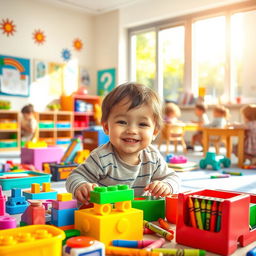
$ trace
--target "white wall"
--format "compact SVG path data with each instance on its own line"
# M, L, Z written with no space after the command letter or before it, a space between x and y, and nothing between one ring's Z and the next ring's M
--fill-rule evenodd
M57 62L62 62L61 53L62 49L67 48L71 50L73 58L78 60L80 65L85 66L90 72L92 82L89 90L93 93L95 92L95 73L93 63L94 53L95 49L93 39L93 17L90 15L71 10L56 7L37 0L0 0L0 20L8 18L14 21L17 32L12 36L8 37L0 32L0 54L32 59L40 59ZM1 99L11 100L13 109L18 110L24 105L30 102L35 104L36 110L41 111L51 99L46 95L42 84L31 84L31 96L27 98L0 95ZM32 34L35 29L40 29L44 31L46 35L46 43L42 45L35 44L32 38ZM75 38L80 38L84 44L84 49L80 52L73 51L72 43ZM31 66L33 69L33 60Z

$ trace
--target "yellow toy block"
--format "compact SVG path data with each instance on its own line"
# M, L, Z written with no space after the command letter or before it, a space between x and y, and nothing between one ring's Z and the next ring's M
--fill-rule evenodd
M112 209L112 205L110 204L96 204L95 202L94 206L94 210L95 214L100 215L107 215L111 213Z
M61 193L57 195L57 200L60 201L71 201L72 199L72 194L70 193Z
M31 193L40 193L40 184L38 183L35 183L31 184Z
M47 147L47 143L43 141L31 142L33 141L28 141L25 145L26 148L45 148Z
M111 213L107 215L96 215L94 208L90 208L86 209L75 211L75 229L80 230L81 234L87 236L92 237L102 242L106 245L110 245L112 240L116 239L135 240L143 240L143 211L136 209L132 208L124 212L121 212L114 208Z
M123 212L127 211L131 209L131 201L123 201L121 202L116 202L115 204L115 208L119 211Z
M46 182L42 184L42 192L50 192L51 190L51 184L48 182Z

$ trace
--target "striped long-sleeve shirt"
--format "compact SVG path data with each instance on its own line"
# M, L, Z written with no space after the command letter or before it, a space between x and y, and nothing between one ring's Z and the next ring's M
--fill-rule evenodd
M178 176L173 170L168 168L166 163L160 154L159 151L152 146L149 146L141 152L140 159L140 163L137 165L130 165L121 160L120 158L114 150L111 143L107 143L92 151L90 155L84 163L80 165L71 173L66 182L66 190L74 194L76 190L81 184L89 182L98 184L100 186L107 186L119 184L127 184L134 189L135 196L139 196L143 194L145 186L153 181L159 180L167 183L171 188L171 193L177 193L179 189L179 185L180 181Z

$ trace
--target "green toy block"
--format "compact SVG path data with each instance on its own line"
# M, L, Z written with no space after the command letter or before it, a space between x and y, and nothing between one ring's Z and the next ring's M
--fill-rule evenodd
M93 191L90 192L90 200L92 203L103 204L113 203L125 201L130 201L134 199L134 190L130 189L128 185L115 185L117 186L99 187L95 187Z
M252 228L256 227L256 204L250 203L250 225Z
M143 197L134 198L136 199L132 201L132 208L143 210L144 214L144 220L151 221L157 221L159 217L160 218L165 218L165 199L163 198L156 198L152 196L141 196Z
M27 226L28 224L26 222L20 221L20 227Z
M62 245L65 245L67 240L68 239L72 237L79 236L81 235L79 234L81 234L79 230L73 229L69 229L71 230L66 230L64 231L66 236L66 238L62 241Z

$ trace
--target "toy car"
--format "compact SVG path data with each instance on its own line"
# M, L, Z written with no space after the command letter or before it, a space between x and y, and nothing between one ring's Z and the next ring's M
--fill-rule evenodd
M207 152L206 157L200 161L199 165L201 169L204 169L208 166L206 165L211 165L214 171L215 170L219 170L221 168L221 164L225 167L227 168L228 167L231 165L231 160L228 158L224 156L220 155L216 155L216 153L212 152Z

